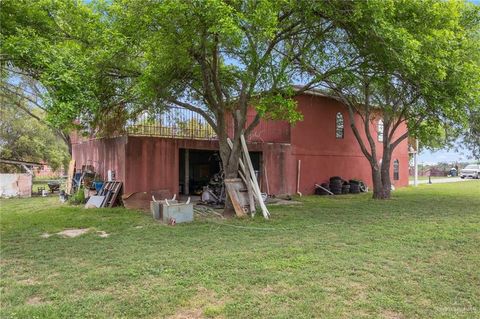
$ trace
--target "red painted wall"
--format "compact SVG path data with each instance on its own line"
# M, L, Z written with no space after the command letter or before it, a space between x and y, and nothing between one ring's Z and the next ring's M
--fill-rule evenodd
M125 193L141 191L164 190L169 190L173 194L179 192L179 149L186 149L213 150L218 150L218 142L214 141L175 139L152 137L135 137L129 136L125 149L126 153L125 189ZM291 183L287 182L291 179L291 173L288 169L294 162L291 155L291 147L287 144L259 143L251 143L249 146L249 151L261 151L263 154L263 162L266 163L268 180L270 191L275 194L286 193L291 193ZM262 188L266 189L266 179L262 178Z
M124 181L124 194L135 192L167 190L172 194L179 192L179 149L218 150L218 142L214 141L178 139L153 137L127 136L129 137L93 140L73 145L73 157L77 162L77 167L87 164L93 165L103 176L107 177L107 170L111 169L116 171L117 180ZM262 189L266 191L267 176L270 193L275 194L293 193L292 180L296 177L288 168L294 165L294 161L291 152L290 144L266 143L249 143L249 151L262 152L262 160L267 170L267 175L263 170L261 179Z
M273 194L296 193L298 159L301 160L300 191L304 194L313 194L314 184L326 181L332 176L340 176L345 179L359 178L372 186L371 170L368 162L362 153L351 129L346 108L339 102L330 98L311 95L302 95L297 97L299 109L304 115L304 120L292 127L286 122L262 122L250 140L249 151L262 151L262 164L267 168L261 171L261 189L267 191L267 179L269 192ZM73 157L77 162L77 167L83 164L92 164L105 178L109 169L115 170L117 179L124 182L124 194L141 191L169 190L171 194L179 192L179 149L219 150L217 141L180 139L153 137L130 136L108 139L92 140L73 145ZM408 143L406 139L393 152L391 173L393 181L393 160L398 159L400 163L400 179L393 182L395 186L408 186ZM344 117L344 139L336 139L335 134L336 112L341 112ZM378 157L381 158L381 143L377 142ZM371 128L376 139L376 121ZM406 131L405 125L400 128L398 135Z
M72 145L72 156L75 161L76 159L76 168L79 169L83 165L93 165L98 173L100 173L102 178L107 179L107 170L115 170L116 175L116 179L121 181L125 180L125 146L127 141L127 137L118 137L116 138L107 138L85 141L81 143Z
M129 136L126 148L126 158L127 168L125 178L125 193L143 191L164 190L168 190L172 195L179 192L179 148L211 150L218 149L218 143L214 141L175 139L152 137L139 137Z
M291 127L289 123L285 121L272 121L261 119L257 125L250 134L247 138L249 142L258 142L263 143L267 142L272 143L290 143L290 131ZM248 127L252 123L256 116L256 111L252 108L247 109L247 118L245 127ZM227 124L227 131L230 137L234 136L233 120L231 116L227 116L226 120Z
M291 127L289 123L285 121L270 121L262 119L249 135L248 140L252 142L260 142L283 143L290 143L290 138ZM255 119L256 113L253 108L249 108L247 115L247 127Z
M314 184L327 181L332 176L340 176L345 179L357 178L363 180L371 187L372 181L370 165L364 156L350 126L347 110L343 104L331 98L311 95L302 95L297 97L298 107L304 115L304 120L296 124L291 130L292 154L296 161L301 160L301 174L300 191L305 194L311 194L314 190ZM408 143L405 139L395 150L392 157L392 181L395 186L408 186ZM337 139L335 135L337 112L342 112L344 119L344 139ZM393 159L399 159L400 165L400 177L399 181L393 181ZM377 141L376 122L371 124L372 134L377 142L376 146L379 159L382 154L382 144ZM404 124L397 132L397 137L407 131ZM361 125L360 130L365 141L364 129ZM359 117L356 123L361 123Z

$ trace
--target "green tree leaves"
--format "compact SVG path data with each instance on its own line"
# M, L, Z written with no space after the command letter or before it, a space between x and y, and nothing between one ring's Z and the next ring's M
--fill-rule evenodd
M69 157L67 146L63 142L50 128L36 119L15 107L11 105L7 99L2 98L2 107L0 110L0 117L3 119L0 122L0 157L6 159L35 162L46 162L55 170L65 167L68 163ZM38 111L32 111L37 116L42 118L43 114Z

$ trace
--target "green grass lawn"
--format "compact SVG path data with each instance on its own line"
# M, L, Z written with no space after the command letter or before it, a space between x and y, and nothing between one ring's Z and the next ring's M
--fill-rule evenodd
M154 222L150 216L125 209L85 209L59 204L57 197L1 200L1 318L8 318L190 318L213 317L252 318L356 318L363 317L386 318L480 318L480 180L463 183L428 185L398 190L390 201L372 201L369 194L332 197L303 197L301 205L271 206L272 219L266 222L259 215L256 219L239 220L203 219L190 224L166 226ZM91 232L75 238L63 238L57 235L42 239L42 233L55 233L68 228L90 228ZM106 238L100 238L95 231L105 231L111 235Z
M443 179L448 178L450 177L444 176L431 176L431 178L432 180L437 179ZM418 180L427 180L430 178L427 176L418 176ZM414 177L413 176L409 176L409 181L413 181L414 179Z

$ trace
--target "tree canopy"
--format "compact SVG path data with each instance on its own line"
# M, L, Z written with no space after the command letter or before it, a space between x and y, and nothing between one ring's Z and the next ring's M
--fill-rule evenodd
M20 111L7 100L3 98L1 98L2 106L0 110L0 116L2 120L0 123L0 158L5 159L32 162L46 162L55 171L62 168L65 168L69 160L69 155L67 147L59 137L45 124L39 121L24 111ZM2 171L16 171L18 167L10 165L1 164ZM38 110L31 110L35 117L43 118L44 114Z
M440 125L456 125L460 127L468 125L470 109L480 106L480 72L479 63L480 45L474 36L479 31L479 12L478 7L465 3L453 1L406 1L378 1L332 2L329 12L318 10L319 15L326 16L335 25L337 37L343 39L336 48L334 59L344 64L342 71L334 78L320 84L341 100L348 107L352 129L364 154L371 164L374 183L374 198L390 197L390 177L391 155L394 149L410 135L425 138L436 135ZM299 56L299 62L306 72L315 73L320 68L315 60L315 52ZM377 149L376 141L370 129L371 123L382 121L382 156ZM408 126L408 132L399 133L402 122ZM361 114L361 123L356 123L356 114ZM361 136L362 130L366 134L366 140Z
M286 120L294 123L302 118L296 107L292 83L301 83L300 91L313 87L323 88L346 104L352 120L354 114L361 114L364 123L369 123L381 114L383 121L383 160L380 166L377 150L367 129L367 142L359 137L359 126L352 122L352 128L365 155L371 163L374 179L382 180L377 189L389 189L390 154L407 135L396 136L397 127L406 123L410 134L422 139L437 135L439 126L474 127L468 114L477 114L479 104L479 7L460 1L415 0L387 1L233 1L209 0L188 2L175 0L151 1L120 0L83 2L72 0L2 1L1 20L2 78L1 89L3 93L17 92L28 103L32 103L31 85L15 91L20 75L33 79L29 83L40 87L34 93L47 113L47 120L58 129L78 128L99 136L118 132L129 119L134 119L145 111L158 112L172 106L179 106L201 114L215 131L219 139L221 157L227 176L236 176L240 151L240 136L249 134L261 118ZM254 108L254 121L247 121L247 108ZM233 149L226 143L229 136L233 142Z

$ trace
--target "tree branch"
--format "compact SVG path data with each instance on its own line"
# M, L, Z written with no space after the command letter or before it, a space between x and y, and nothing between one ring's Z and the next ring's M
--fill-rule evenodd
M217 133L218 135L218 126L208 113L200 108L192 105L188 103L182 102L175 99L168 99L167 101L171 103L182 107L186 109L190 110L199 114L204 118Z

